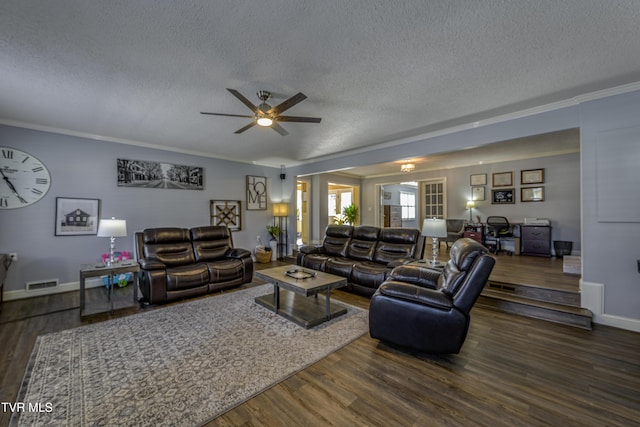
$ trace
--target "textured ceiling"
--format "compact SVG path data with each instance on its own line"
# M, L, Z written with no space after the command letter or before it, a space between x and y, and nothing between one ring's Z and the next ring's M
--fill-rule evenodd
M525 0L453 0L431 1L420 0L226 1L197 0L167 1L3 0L0 4L0 122L127 142L150 144L228 159L288 166L484 118L575 97L585 93L640 81L640 1L571 0L546 2ZM290 115L322 117L321 124L282 123L290 135L283 137L272 130L255 127L242 134L234 134L248 119L199 115L200 111L246 114L250 111L224 88L235 88L257 104L256 90L272 91L272 106L301 91L309 98L286 112Z

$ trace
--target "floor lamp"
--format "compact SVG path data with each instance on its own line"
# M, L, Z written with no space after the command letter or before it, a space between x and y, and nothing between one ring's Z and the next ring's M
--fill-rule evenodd
M472 211L476 206L475 201L473 200L468 200L466 204L466 209L469 209L470 211L470 223L473 223L472 216Z
M286 203L273 203L272 207L274 219L274 226L275 224L275 218L278 218L278 225L280 229L280 234L278 235L278 239L277 258L280 259L287 255L288 253L287 218L289 213L289 205ZM281 253L284 246L284 254Z
M429 264L433 267L437 267L443 264L439 263L437 259L438 251L438 238L446 238L447 234L446 221L443 219L439 219L435 218L429 219L424 219L423 223L422 232L422 236L428 237L432 239L432 259Z

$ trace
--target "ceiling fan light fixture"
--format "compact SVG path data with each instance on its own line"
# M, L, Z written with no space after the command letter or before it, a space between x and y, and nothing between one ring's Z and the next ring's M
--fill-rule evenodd
M272 125L273 124L273 120L271 118L267 117L261 117L257 119L257 124L260 126L264 127L268 127Z

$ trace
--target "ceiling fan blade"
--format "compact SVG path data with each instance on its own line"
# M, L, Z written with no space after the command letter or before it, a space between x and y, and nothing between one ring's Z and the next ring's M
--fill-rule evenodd
M254 116L242 115L232 114L218 113L206 112L202 112L199 114L208 115L224 116L233 117L252 118L253 120Z
M321 118L310 117L290 116L278 116L277 119L278 121L287 122L297 122L316 123L320 123L321 119Z
M306 99L306 95L300 92L268 111L267 114L273 114L277 115L292 107L298 103Z
M240 129L234 132L235 134L239 134L242 133L247 130L256 125L256 121L252 121L252 122Z
M285 136L289 134L284 128L277 123L274 122L271 126L271 128L280 134L280 135Z
M256 114L258 114L263 113L255 105L240 93L236 90L227 88L227 90L235 96L250 109Z

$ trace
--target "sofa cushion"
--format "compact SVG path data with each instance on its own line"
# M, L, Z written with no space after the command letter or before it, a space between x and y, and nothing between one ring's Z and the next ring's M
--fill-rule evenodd
M308 268L315 270L325 272L325 266L330 257L322 254L307 254L302 260L302 266Z
M378 263L384 264L404 258L411 258L422 255L417 253L420 247L419 243L421 238L420 232L416 229L398 228L383 228L380 232L380 239L376 247L373 260Z
M466 276L468 271L478 257L488 252L486 248L472 240L463 238L457 243L452 246L450 254L450 259L445 266L443 273L442 287L442 291L451 296L455 294L463 282Z
M169 291L183 290L198 286L205 285L209 282L209 271L206 265L201 263L175 267L167 269L166 280L166 290Z
M350 258L340 257L336 257L327 260L325 267L324 272L337 275L348 278L350 277L353 266L356 261Z
M180 228L159 228L155 229L147 229L143 231L144 253L144 258L154 258L160 261L167 267L176 267L195 263L195 259L191 245L188 230Z
M369 261L365 261L363 262L359 262L354 265L351 275L351 282L357 284L375 289L386 280L392 269L382 264Z
M190 229L191 238L196 262L220 260L225 259L228 252L233 246L230 232L227 227L221 226L209 226L205 227L199 227Z
M224 282L236 279L243 276L243 264L242 260L234 258L229 258L220 260L208 262L206 264L208 268L210 277L210 282L213 283Z
M347 246L353 233L353 226L332 224L327 226L323 243L323 252L327 255L342 256L342 257L346 256L347 250Z
M358 226L360 227L355 227L352 238L348 245L347 252L347 257L354 260L367 261L372 261L376 246L379 236L380 230L378 227L364 226Z

